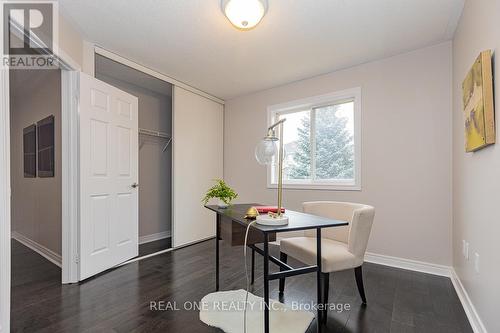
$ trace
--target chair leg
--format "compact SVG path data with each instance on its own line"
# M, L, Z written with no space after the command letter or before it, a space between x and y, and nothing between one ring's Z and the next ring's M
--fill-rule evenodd
M256 250L252 249L251 264L251 282L252 286L254 284L255 276L255 251Z
M360 266L355 268L355 276L358 290L362 300L363 304L367 304L366 299L364 288L362 273L362 266Z
M327 312L329 297L329 290L330 274L328 273L322 273L322 287L323 297L322 301L323 307L322 321L326 326L327 320Z
M279 293L281 296L284 292L285 286L285 278L280 278L279 281ZM287 263L287 254L282 252L280 252L280 261L284 262L282 263ZM284 270L281 267L280 266L280 271Z

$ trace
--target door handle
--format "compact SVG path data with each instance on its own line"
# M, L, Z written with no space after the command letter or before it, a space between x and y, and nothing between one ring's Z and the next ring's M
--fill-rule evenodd
M139 184L138 183L134 183L130 186L133 188L134 188L134 189L139 187Z

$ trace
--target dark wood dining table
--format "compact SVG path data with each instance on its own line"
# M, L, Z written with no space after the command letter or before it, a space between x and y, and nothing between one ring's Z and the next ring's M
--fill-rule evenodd
M322 302L321 283L321 257L321 229L326 228L346 226L348 222L331 219L286 209L285 215L290 219L287 225L273 226L254 224L250 227L247 245L253 250L263 256L264 266L264 332L269 333L269 281L316 272L317 280L317 331L322 332L321 317L323 312L319 306ZM274 241L277 233L295 231L312 230L316 229L317 245L317 258L316 265L294 268L277 258L269 254L269 242ZM205 205L206 208L216 213L216 290L219 291L219 241L222 239L229 242L233 246L239 246L244 245L244 238L247 226L253 220L245 218L247 209L253 206L262 206L251 202L250 204L238 204L232 205L227 208L220 208L215 205ZM279 265L280 272L269 273L269 262ZM259 248L255 244L263 244L263 249Z

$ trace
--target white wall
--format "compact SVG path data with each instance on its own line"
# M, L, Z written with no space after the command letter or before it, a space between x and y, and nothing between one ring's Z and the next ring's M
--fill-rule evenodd
M61 158L61 72L57 70L12 70L10 74L10 83L11 91L10 95L11 153L11 229L60 255L62 242L61 197L62 193ZM24 178L23 159L23 129L53 114L55 118L55 177L45 178Z
M473 153L464 153L464 127L461 83L480 52L486 49L491 49L495 52L494 59L498 61L494 68L494 80L497 80L494 93L496 97L496 130L499 131L499 111L498 97L500 93L498 57L498 51L500 47L500 2L491 0L467 0L464 11L453 41L453 260L455 269L485 325L489 332L500 332L500 321L498 317L498 301L500 297L499 277L500 273L499 257L500 249L500 223L496 209L500 202L500 143ZM466 261L462 255L462 239L470 243L470 260ZM473 256L476 252L480 254L480 273L475 273Z
M355 87L362 86L362 192L286 190L284 194L285 207L300 210L302 201L317 200L335 200L359 202L374 205L376 209L376 217L368 250L375 253L447 265L451 265L451 132L451 42L297 82L227 101L225 106L224 177L239 194L238 202L259 202L267 204L275 204L275 191L266 189L266 170L254 160L254 146L266 131L266 107L270 105Z
M83 65L83 37L71 22L64 16L60 14L59 17L59 49L71 58L81 69Z

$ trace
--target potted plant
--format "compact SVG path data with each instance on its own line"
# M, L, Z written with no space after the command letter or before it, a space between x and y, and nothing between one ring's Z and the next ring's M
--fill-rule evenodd
M231 201L237 198L238 194L232 189L221 179L215 179L216 184L209 189L206 193L204 199L203 197L202 202L206 205L210 199L215 198L219 200L218 205L219 208L227 208L231 203Z

